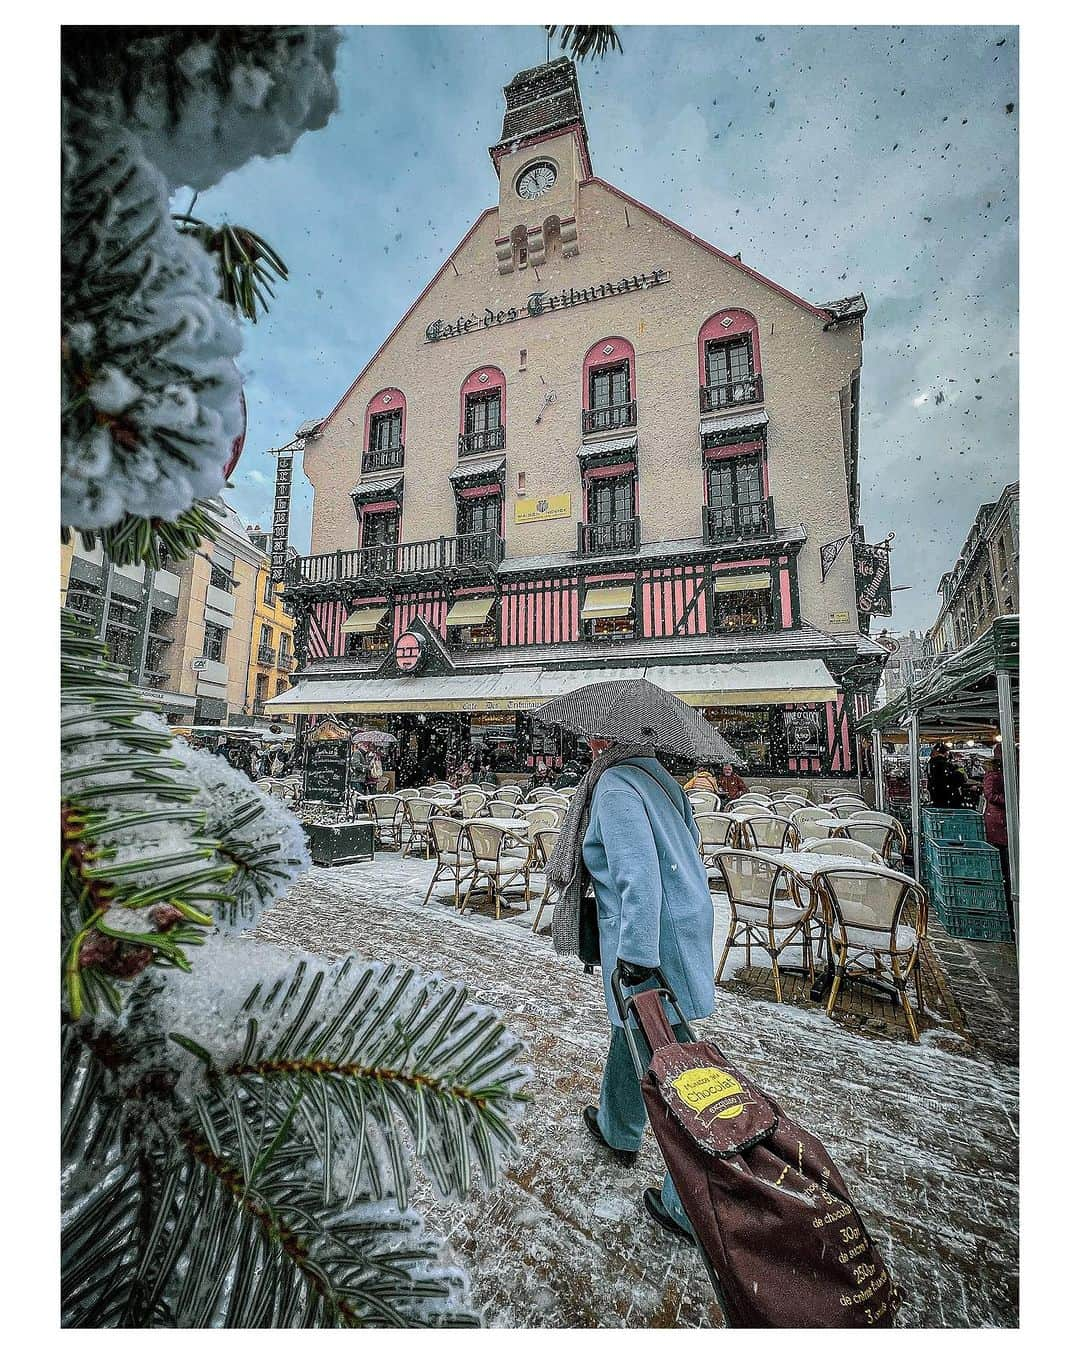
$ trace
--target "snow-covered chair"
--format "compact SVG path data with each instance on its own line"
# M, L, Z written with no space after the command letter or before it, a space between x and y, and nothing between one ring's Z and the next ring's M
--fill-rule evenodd
M884 859L868 844L845 837L832 837L821 839L813 838L804 840L800 845L799 850L841 858L852 858L879 866L884 866Z
M474 861L468 849L468 843L463 822L448 816L433 815L429 822L434 845L436 866L423 902L427 903L437 882L449 879L453 879L455 908L460 906L462 895L462 882L470 878L474 868Z
M782 816L759 813L740 816L740 829L741 845L744 849L759 851L782 851L796 848L800 841L800 835L796 826Z
M694 789L686 792L687 797L691 804L695 816L701 813L713 813L719 811L721 806L721 797L716 793L702 789Z
M487 796L475 786L467 786L461 790L459 801L463 819L473 818L484 813L487 806Z
M494 799L506 802L516 803L522 800L524 796L522 788L513 784L497 788L494 795Z
M408 799L403 803L405 820L409 828L409 836L402 846L402 856L423 847L425 859L430 857L433 843L430 827L431 816L437 811L436 800L429 798L417 797Z
M516 802L497 797L493 797L488 803L487 811L490 817L496 819L513 819L521 817L521 813Z
M922 946L926 936L928 909L926 892L913 881L889 871L864 867L845 869L840 861L836 867L816 873L814 886L823 909L835 971L825 1009L832 1016L843 979L873 978L890 980L902 1008L913 1042L919 1042L918 1027L906 992L909 979L914 981L917 1007L923 1009L920 960Z
M898 821L887 817L883 820L865 818L865 814L857 814L843 820L834 827L833 836L858 841L868 845L888 863L902 860L905 848L904 833Z
M716 851L722 847L739 847L741 835L739 818L729 813L714 811L694 815L699 834L699 852L707 868L713 860Z
M527 909L531 908L528 855L522 856L514 850L515 838L514 834L491 823L476 819L463 823L474 865L474 869L460 906L463 913L477 886L483 886L494 899L496 920L501 918L501 901L509 896L509 887L516 882L524 882L523 895Z
M752 946L765 950L770 957L776 1002L783 1002L780 974L779 957L793 942L801 941L806 973L811 979L813 974L811 927L815 906L815 891L801 889L797 875L780 862L756 852L733 849L721 849L714 855L728 893L731 918L728 933L716 973L716 983L721 981L728 954L737 941L746 944L746 969L750 967Z
M367 802L369 813L375 827L376 843L388 842L392 848L400 849L402 844L402 828L404 820L404 803L395 795L375 795L368 798Z
M546 876L546 867L555 847L558 837L558 831L554 829L540 829L533 839L534 869L545 871L545 888L539 898L538 908L532 929L535 933L538 930L542 914L546 905L555 903L550 882Z

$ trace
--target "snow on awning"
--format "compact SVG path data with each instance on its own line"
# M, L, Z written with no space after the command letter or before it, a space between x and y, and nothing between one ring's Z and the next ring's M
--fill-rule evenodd
M452 483L464 482L488 474L496 474L504 472L506 459L504 455L495 459L491 459L478 462L470 461L458 465L447 476Z
M369 634L375 631L385 618L389 611L388 607L360 609L350 613L346 619L342 629L345 634L354 633Z
M392 477L379 480L365 480L358 483L352 490L351 495L354 501L389 497L398 494L403 488L403 474L398 474Z
M584 443L580 446L577 452L579 459L585 459L617 453L631 453L636 454L638 446L638 439L636 434L627 436L618 437Z
M486 621L494 603L494 596L490 595L483 598L455 601L446 616L446 627L479 625Z
M702 418L700 429L702 435L725 434L735 432L760 430L768 424L768 416L764 408L731 415Z
M637 666L610 669L542 670L535 668L453 676L427 676L340 680L320 678L305 679L264 705L269 713L292 714L524 710L555 697L603 680L646 678L694 706L747 706L792 703L821 703L835 701L838 689L823 662L817 659L682 665Z
M589 589L579 617L583 620L602 618L625 617L631 612L634 596L634 587L632 585Z

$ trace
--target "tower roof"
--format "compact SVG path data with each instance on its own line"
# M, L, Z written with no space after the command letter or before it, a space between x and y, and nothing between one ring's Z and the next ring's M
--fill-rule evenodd
M501 153L520 142L575 126L580 129L586 161L588 157L587 134L574 63L565 56L519 73L503 88L506 104L501 139L490 151L496 163ZM586 173L591 175L591 166L586 165Z

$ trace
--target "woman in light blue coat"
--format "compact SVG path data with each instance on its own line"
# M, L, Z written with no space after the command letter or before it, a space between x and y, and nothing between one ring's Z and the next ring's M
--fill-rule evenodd
M601 960L607 1006L613 1029L602 1083L599 1107L587 1107L583 1115L590 1131L627 1167L635 1162L647 1118L637 1076L611 990L611 976L618 965L625 984L647 986L657 968L666 976L688 1020L704 1018L714 1009L713 907L690 803L681 788L654 757L625 758L602 774L593 793L581 854L597 900ZM647 1189L643 1197L647 1214L665 1229L688 1240L690 1228L668 1175L661 1190ZM649 1057L639 1032L634 1032L645 1062ZM608 742L590 742L596 755Z

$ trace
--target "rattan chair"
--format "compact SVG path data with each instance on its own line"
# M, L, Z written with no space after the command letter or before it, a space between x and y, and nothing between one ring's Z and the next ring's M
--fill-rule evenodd
M409 836L402 846L402 855L404 856L422 846L425 858L430 858L433 845L430 824L431 816L438 811L435 799L417 797L408 799L403 803L405 821L409 827Z
M695 815L702 813L714 813L720 810L721 804L721 797L716 793L705 790L699 790L695 789L687 792L686 794Z
M779 851L796 848L800 841L800 833L796 826L783 817L764 813L740 816L740 830L741 846L747 850L768 851Z
M534 869L544 871L545 887L539 898L538 907L532 928L533 932L537 932L545 906L555 903L552 893L551 884L546 875L546 867L555 847L558 837L557 829L540 829L533 839Z
M459 800L463 819L470 819L482 814L486 811L488 798L482 791L475 787L466 787L460 793Z
M776 815L790 820L796 812L806 809L808 805L800 798L782 798L772 802L772 810Z
M438 881L453 879L455 908L460 905L462 882L470 878L474 869L474 861L469 850L465 827L461 820L442 815L433 815L429 822L434 845L436 865L424 901L426 905Z
M416 788L406 788L397 790L394 794L403 801L410 799L417 799L420 795L420 791Z
M521 801L524 795L521 787L516 785L511 784L497 789L495 793L495 799L498 800L515 803Z
M795 873L781 863L757 852L721 848L715 856L727 890L731 915L728 933L715 976L717 984L721 981L729 952L738 940L745 941L747 969L751 965L751 947L763 948L770 956L776 1002L783 1002L780 974L779 957L793 941L801 940L806 973L813 976L811 925L814 914L816 892L811 888L805 897Z
M508 895L510 885L515 882L524 882L523 896L527 909L531 907L528 855L522 856L514 847L516 841L513 834L481 819L464 822L464 828L474 863L474 869L460 906L463 913L478 885L483 885L494 899L496 920L501 918L501 900Z
M436 798L445 797L451 789L441 786L429 785L420 788L418 793L421 797L430 798Z
M740 846L741 834L741 822L737 817L727 813L716 811L694 815L699 834L699 852L706 867L714 857L715 853L722 847L736 848Z
M874 849L867 844L844 837L833 837L821 839L815 838L806 839L800 844L799 851L810 852L830 856L853 858L879 866L884 866L884 860Z
M487 813L491 818L500 819L512 819L523 818L522 813L519 809L517 803L496 797L488 801Z
M815 885L819 901L823 905L834 972L825 1012L832 1016L843 979L888 979L904 1013L913 1042L919 1043L918 1027L907 995L908 980L914 979L917 1007L923 1009L920 958L926 935L928 909L926 892L915 882L883 869L847 868L839 865L816 874Z
M391 847L400 850L402 843L402 826L404 822L404 803L395 795L373 795L367 800L368 811L374 825L376 842L388 842Z
M845 838L866 844L881 856L888 865L902 861L905 841L902 829L897 821L880 822L866 819L861 816L854 816L842 821L834 829L834 837Z
M734 798L730 802L732 805L740 803L747 804L771 805L772 797L767 793L749 790Z

